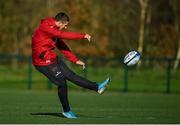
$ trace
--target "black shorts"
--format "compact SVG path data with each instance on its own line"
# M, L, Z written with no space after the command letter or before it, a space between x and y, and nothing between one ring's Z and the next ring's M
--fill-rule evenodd
M97 82L93 82L76 74L71 70L70 70L64 62L59 58L58 57L57 62L56 62L47 66L35 66L37 70L44 74L47 78L57 85L57 86L64 87L66 86L66 80L68 80L76 84L76 85L96 91L98 90L98 84L95 83Z
M67 76L73 74L73 73L67 66L59 57L57 60L58 61L54 63L46 66L35 66L37 70L44 74L46 77L54 83L59 86L63 85L65 81Z

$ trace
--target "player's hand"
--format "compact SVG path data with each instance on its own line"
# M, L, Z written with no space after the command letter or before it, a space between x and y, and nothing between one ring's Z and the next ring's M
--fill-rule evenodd
M79 60L75 63L78 65L82 66L83 68L84 70L85 68L85 63L83 61Z
M90 42L91 40L91 36L89 34L85 34L85 38Z

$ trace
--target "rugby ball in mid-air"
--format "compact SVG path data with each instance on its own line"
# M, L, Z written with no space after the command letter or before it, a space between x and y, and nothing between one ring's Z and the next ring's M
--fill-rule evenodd
M128 66L131 66L137 64L140 59L141 56L139 52L137 51L132 51L128 53L124 58L124 64Z

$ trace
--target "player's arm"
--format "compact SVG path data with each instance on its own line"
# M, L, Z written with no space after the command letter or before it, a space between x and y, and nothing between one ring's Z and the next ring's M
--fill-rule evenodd
M41 30L50 34L54 36L55 37L61 38L62 39L75 40L82 39L86 39L90 40L89 37L91 37L87 34L80 33L74 32L64 31L53 28L51 28L51 26L47 23L49 22L45 21L40 25L40 30Z
M70 61L76 64L83 66L84 69L85 67L85 63L77 58L72 52L69 48L65 43L65 42L59 39L57 39L56 44L57 47L66 58Z
M65 41L63 41L59 39L56 40L56 45L60 52L70 61L74 63L76 63L77 60L78 62L78 58L74 55L70 49L64 42Z

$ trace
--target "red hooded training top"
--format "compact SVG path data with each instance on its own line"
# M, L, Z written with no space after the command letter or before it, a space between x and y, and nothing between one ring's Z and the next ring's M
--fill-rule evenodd
M62 39L73 40L84 39L85 34L72 32L68 32L60 30L59 31L59 27L56 26L54 18L46 18L41 21L41 23L35 31L32 36L32 51L33 65L40 66L45 66L51 64L55 62L57 58L57 55L54 50L56 46L59 49L63 55L70 61L74 63L78 60L77 58L71 51L65 43L61 40L57 42L55 42L51 39L58 38Z

